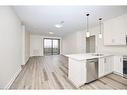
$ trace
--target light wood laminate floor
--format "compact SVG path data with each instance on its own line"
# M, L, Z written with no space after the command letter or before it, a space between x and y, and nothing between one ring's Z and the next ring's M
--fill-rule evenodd
M45 89L83 89L81 90L88 89L92 90L95 89L115 89L127 89L127 79L124 78L120 76L113 74L108 75L91 83L87 84L84 85L79 88L77 88L69 81L67 77L68 67L68 59L62 55L56 55L52 56L38 57L33 57L29 59L28 63L24 66L21 72L18 76L14 82L11 86L10 89Z

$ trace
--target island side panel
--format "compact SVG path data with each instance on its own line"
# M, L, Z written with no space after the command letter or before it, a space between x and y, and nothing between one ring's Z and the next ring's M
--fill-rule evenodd
M77 88L83 85L84 85L84 84L86 81L86 60L82 61L69 58L69 70L68 77L71 82L73 82L73 83Z

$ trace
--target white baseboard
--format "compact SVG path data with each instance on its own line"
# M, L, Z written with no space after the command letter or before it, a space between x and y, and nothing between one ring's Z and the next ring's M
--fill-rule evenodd
M113 73L118 75L123 76L123 74L117 72L113 72Z
M18 75L21 71L21 69L22 71L21 66L17 71L9 82L9 83L3 88L7 90L7 88L8 90Z
M25 65L28 61L30 57L30 56L25 60L23 61L22 65Z
M24 65L28 62L30 57L28 57L27 60L26 60Z

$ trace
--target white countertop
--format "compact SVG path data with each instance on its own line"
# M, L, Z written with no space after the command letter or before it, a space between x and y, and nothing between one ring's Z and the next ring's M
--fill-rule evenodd
M66 56L73 59L81 61L84 60L88 59L99 58L109 56L113 56L110 54L104 54L100 56L97 56L93 55L97 53L95 53L87 53L83 54L74 54L64 55Z

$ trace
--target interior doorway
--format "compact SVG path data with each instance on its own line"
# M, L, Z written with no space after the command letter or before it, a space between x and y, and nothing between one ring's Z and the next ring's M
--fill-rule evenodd
M87 37L86 40L86 53L95 53L95 35L89 37Z
M44 51L44 55L56 55L60 54L60 39L50 38L44 38L44 42L43 47L44 45L43 49Z

